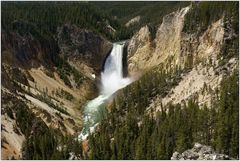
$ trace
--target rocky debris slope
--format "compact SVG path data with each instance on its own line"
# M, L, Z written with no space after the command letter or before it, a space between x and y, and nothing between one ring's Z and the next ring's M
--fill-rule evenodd
M31 113L49 128L60 131L62 135L69 134L74 135L78 133L82 126L81 113L81 109L89 98L90 100L93 96L95 91L94 79L91 74L99 73L105 58L112 48L112 44L100 36L90 31L79 28L75 26L66 25L58 28L58 34L54 39L40 34L38 31L34 30L23 32L17 31L2 32L2 85L2 100L6 97L1 108L2 112L1 120L4 124L3 128L5 129L2 134L1 140L4 141L2 151L2 159L8 159L13 157L16 159L21 159L21 149L22 145L25 140L25 134L19 132L18 120L14 117L17 112L14 103L14 99L23 102ZM58 58L64 55L63 63ZM66 83L66 79L70 81L71 86ZM79 82L79 85L71 85L76 83ZM17 139L16 145L13 138ZM67 59L70 65L66 64ZM20 25L17 21L15 25ZM75 66L75 70L71 69ZM60 51L60 56L58 55ZM86 78L91 77L91 79Z
M217 67L209 66L205 66L201 63L194 68L189 72L185 74L181 74L181 80L176 87L172 88L166 96L167 97L161 98L160 96L153 99L150 105L149 104L149 108L153 108L156 107L156 110L160 110L161 104L164 106L171 102L171 103L176 104L180 104L192 98L195 98L198 102L199 106L202 107L206 104L208 108L209 106L210 108L212 99L214 96L214 91L217 90L223 78L229 74L233 73L236 68L237 70L237 59L233 58L232 57L225 65Z
M81 128L81 114L80 110L76 108L76 97L71 101L58 97L54 96L49 93L44 92L38 87L32 87L24 85L20 83L16 83L15 87L12 91L2 86L2 103L1 112L2 129L4 129L1 136L3 149L2 147L2 159L8 159L14 157L16 160L21 158L21 152L22 145L25 140L25 134L20 132L19 119L23 119L24 124L28 124L28 117L23 111L19 111L21 107L16 108L16 104L19 102L24 102L21 104L25 104L27 108L34 116L34 118L37 118L46 124L48 127L59 131L59 133L66 134L77 134L79 129ZM47 79L47 76L43 77ZM17 117L21 115L24 116Z
M16 68L12 69L12 66L2 64L3 70L2 75L4 80L2 86L2 106L1 108L2 112L1 119L4 124L6 130L2 134L2 140L6 140L3 145L7 148L2 148L2 159L7 159L12 156L16 159L21 159L21 148L22 144L25 139L24 134L17 132L20 130L12 130L12 129L17 129L19 128L15 117L12 117L12 112L15 116L16 110L15 106L12 102L16 100L24 102L29 110L34 114L34 117L38 118L44 122L48 127L53 129L58 130L63 134L78 134L80 128L82 124L81 116L81 108L86 101L89 91L93 91L88 86L84 84L78 88L71 88L64 83L60 78L56 72L53 72L54 77L51 77L45 74L43 67L37 69L33 68L30 70L25 70L20 68ZM14 136L18 141L17 143L13 143L11 137ZM30 75L26 76L26 71ZM26 116L24 114L23 118L24 120Z
M13 156L16 159L21 158L21 150L23 142L25 139L25 137L19 129L18 131L17 125L15 120L10 118L9 116L5 115L2 114L1 119L1 130L2 128L1 135L2 147L1 152L3 157L0 159L12 159Z
M234 159L232 158L231 158L227 155L223 154L220 154L214 151L212 147L204 145L198 144L200 143L195 143L194 147L191 149L185 151L181 154L178 152L174 152L171 158L171 160L225 160Z

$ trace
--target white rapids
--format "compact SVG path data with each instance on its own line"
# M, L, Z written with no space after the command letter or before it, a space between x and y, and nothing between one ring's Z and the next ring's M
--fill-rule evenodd
M84 140L88 137L89 133L93 132L95 128L104 116L106 113L106 109L104 105L115 92L120 89L123 88L132 82L133 81L129 78L124 78L123 75L123 68L122 63L124 43L114 43L113 46L112 50L109 56L108 56L104 65L104 70L101 74L101 80L100 95L94 99L88 102L84 109L84 113L83 111L84 117L83 128L79 136L78 135L78 140Z

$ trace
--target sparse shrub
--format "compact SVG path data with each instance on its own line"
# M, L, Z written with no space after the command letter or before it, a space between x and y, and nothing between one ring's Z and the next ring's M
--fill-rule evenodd
M44 96L37 94L35 97L41 101L45 102L47 104L51 107L59 111L64 114L69 115L69 114L63 107L59 107L58 105L53 103L51 99L52 98L47 97L49 96Z
M72 87L71 83L69 79L70 76L73 75L74 80L77 85L77 87L82 83L85 78L81 73L72 66L66 61L62 58L59 57L57 63L57 69L58 73L60 76L60 77L64 82L64 83L70 87Z
M59 89L56 90L56 95L61 98L64 98L70 101L72 101L74 98L72 94L62 89L57 90Z

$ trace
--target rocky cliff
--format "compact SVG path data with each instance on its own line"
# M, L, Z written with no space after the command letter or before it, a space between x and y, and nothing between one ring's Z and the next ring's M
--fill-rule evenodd
M83 70L83 73L87 73L91 72L95 74L99 74L102 68L102 65L107 55L111 50L112 46L112 43L102 37L102 36L95 34L91 31L85 29L81 29L74 25L69 25L67 24L63 26L58 28L58 32L57 37L58 41L58 45L60 49L60 53L70 62L74 64L79 70ZM88 68L90 67L91 69ZM89 70L91 71L86 71Z
M140 72L144 70L157 65L164 61L168 58L174 59L177 63L177 59L180 55L181 51L182 30L184 23L184 17L190 8L189 6L178 11L172 13L164 17L161 26L157 29L156 38L152 41L150 41L150 34L149 30L147 26L141 28L133 37L130 41L128 49L129 53L129 60L130 72L136 70ZM138 49L137 51L134 49Z
M129 63L128 68L130 75L133 75L140 72L142 70L143 70L148 67L148 62L150 58L151 60L153 50L149 28L148 26L144 26L131 38L128 44L128 65Z
M36 68L42 65L48 67L46 68L51 68L54 64L53 62L57 55L52 53L57 52L56 45L45 38L34 35L36 31L33 31L29 33L25 34L21 34L17 31L13 32L5 31L3 30L1 35L2 47L2 62L11 65L15 67L27 68L28 69L32 68Z
M149 30L147 26L142 27L131 39L128 47L129 55L129 60L130 72L137 70L140 72L150 67L156 66L161 63L165 64L168 67L176 67L174 66L184 67L198 63L205 60L209 63L209 61L217 63L217 57L221 51L225 39L227 34L224 28L223 18L214 23L204 32L200 36L195 34L188 34L183 32L184 20L185 16L191 8L190 6L177 11L163 17L162 23L157 30L156 37L153 41L150 41L150 34ZM140 52L146 48L148 48L145 52L145 56ZM149 44L153 44L151 50L149 48ZM139 59L140 56L143 59Z
M132 76L136 73L143 73L162 63L164 69L168 71L179 69L188 69L187 73L181 75L181 80L176 87L170 90L166 97L163 98L159 96L152 100L149 108L155 107L158 111L161 104L165 105L171 102L175 104L185 101L198 95L198 100L201 107L205 104L210 105L211 101L211 94L202 92L207 84L210 90L215 91L219 86L222 79L226 73L232 73L238 66L238 61L236 57L228 58L227 59L223 58L223 52L224 44L226 44L226 39L229 39L229 35L232 35L230 39L234 37L231 30L226 28L226 24L223 20L223 18L211 24L205 31L200 34L183 32L184 20L187 13L191 10L191 6L189 6L165 16L163 18L162 24L158 27L155 39L151 41L151 38L148 26L143 27L130 39L128 47L128 54L129 72Z

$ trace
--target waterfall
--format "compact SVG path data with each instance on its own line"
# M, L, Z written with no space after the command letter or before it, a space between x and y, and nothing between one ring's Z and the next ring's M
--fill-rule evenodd
M98 123L99 123L107 112L106 111L105 105L111 96L118 90L125 87L126 86L132 82L130 78L123 78L123 64L122 60L123 56L123 52L124 44L120 43L114 43L113 46L112 50L110 54L107 58L104 65L104 69L102 73L101 74L101 80L100 95L94 99L88 102L84 109L83 116L84 114L83 127L83 128L78 138L79 140L83 140L86 139L89 133L93 132Z
M123 78L123 68L122 64L123 50L124 45L120 44L113 44L113 48L111 53L108 57L104 65L104 72L101 73L101 85L102 83L101 90L101 94L106 95L111 95L119 89L125 87L130 82L130 78Z

